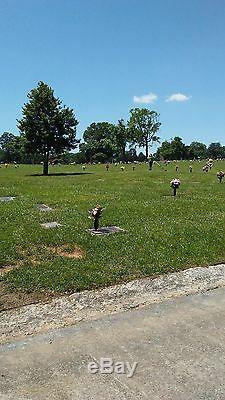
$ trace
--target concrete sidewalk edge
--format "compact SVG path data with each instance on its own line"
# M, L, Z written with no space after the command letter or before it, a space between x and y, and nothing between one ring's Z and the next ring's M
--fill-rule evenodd
M1 334L0 343L6 342L16 338L34 334L46 332L50 330L76 324L80 322L99 318L104 315L116 313L146 306L151 304L180 296L203 292L225 286L225 264L213 266L192 268L174 273L162 275L153 279L151 277L132 281L127 283L113 286L98 290L86 291L54 299L50 302L45 304L39 303L26 306L17 309L5 311L0 314L0 330Z

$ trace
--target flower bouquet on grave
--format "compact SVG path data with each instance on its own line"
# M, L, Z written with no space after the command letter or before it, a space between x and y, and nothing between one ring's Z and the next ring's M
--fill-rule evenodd
M104 209L104 208L99 205L96 206L96 207L90 210L89 211L89 218L92 218L94 222L94 230L97 231L99 227L99 220L102 215L102 213Z
M218 178L220 183L222 183L223 177L224 179L225 173L223 171L219 171L218 173L217 171L217 178Z
M170 186L171 187L173 188L173 195L176 196L176 192L179 187L181 182L180 181L179 179L174 178L172 181L171 179Z
M202 169L203 171L204 172L208 172L209 171L209 167L210 166L206 165L205 166L204 165Z

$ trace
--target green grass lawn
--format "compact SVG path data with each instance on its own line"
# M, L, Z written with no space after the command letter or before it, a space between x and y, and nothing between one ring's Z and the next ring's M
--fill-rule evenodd
M60 166L50 167L50 173L61 173L47 177L34 175L41 173L41 166L21 166L17 170L12 166L7 169L0 168L0 196L16 196L15 200L9 203L0 202L1 221L0 238L0 267L19 265L19 267L2 276L2 280L10 290L20 289L31 292L37 291L68 292L99 287L139 277L154 275L179 270L193 266L202 266L223 262L225 258L224 230L225 226L225 183L219 184L216 174L218 170L225 169L225 162L216 162L213 168L208 174L202 172L202 163L193 163L193 172L189 173L189 162L179 162L179 173L175 173L175 164L169 165L166 173L160 165L153 166L153 171L149 172L146 165L137 166L133 172L131 165L127 165L123 173L118 166L111 166L108 173L102 165L88 166L84 174L80 166ZM124 228L124 232L100 237L92 236L87 230L93 223L87 216L88 210L99 203L106 208L101 221L101 225L114 225ZM75 259L56 254L52 248L64 245L71 251L77 246L83 250L83 259ZM181 184L176 198L171 196L170 180L174 177L180 178ZM46 230L41 227L42 222L58 221L63 227ZM55 210L49 213L39 212L35 206L42 203L46 204Z

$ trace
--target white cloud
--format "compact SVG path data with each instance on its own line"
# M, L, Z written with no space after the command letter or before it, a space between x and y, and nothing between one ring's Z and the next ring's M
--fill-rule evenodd
M188 100L192 97L190 96L186 96L185 94L179 93L175 93L171 95L165 100L168 102L183 102Z
M153 93L149 93L149 94L138 96L134 96L133 99L134 103L150 104L157 100L157 95Z

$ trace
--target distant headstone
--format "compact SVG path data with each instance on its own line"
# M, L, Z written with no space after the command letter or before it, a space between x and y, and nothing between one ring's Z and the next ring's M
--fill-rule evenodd
M15 198L16 197L6 196L2 196L4 197L0 197L0 201L5 202L9 202L14 200Z
M109 226L105 227L101 227L97 229L99 230L92 229L87 230L93 235L105 235L119 232L123 232L124 231L123 229L116 226Z
M54 228L57 227L61 227L62 225L57 222L48 222L50 223L45 223L41 224L42 227L46 229Z
M39 204L41 205L37 205L37 209L40 211L47 212L53 211L53 209L48 206L44 204Z

